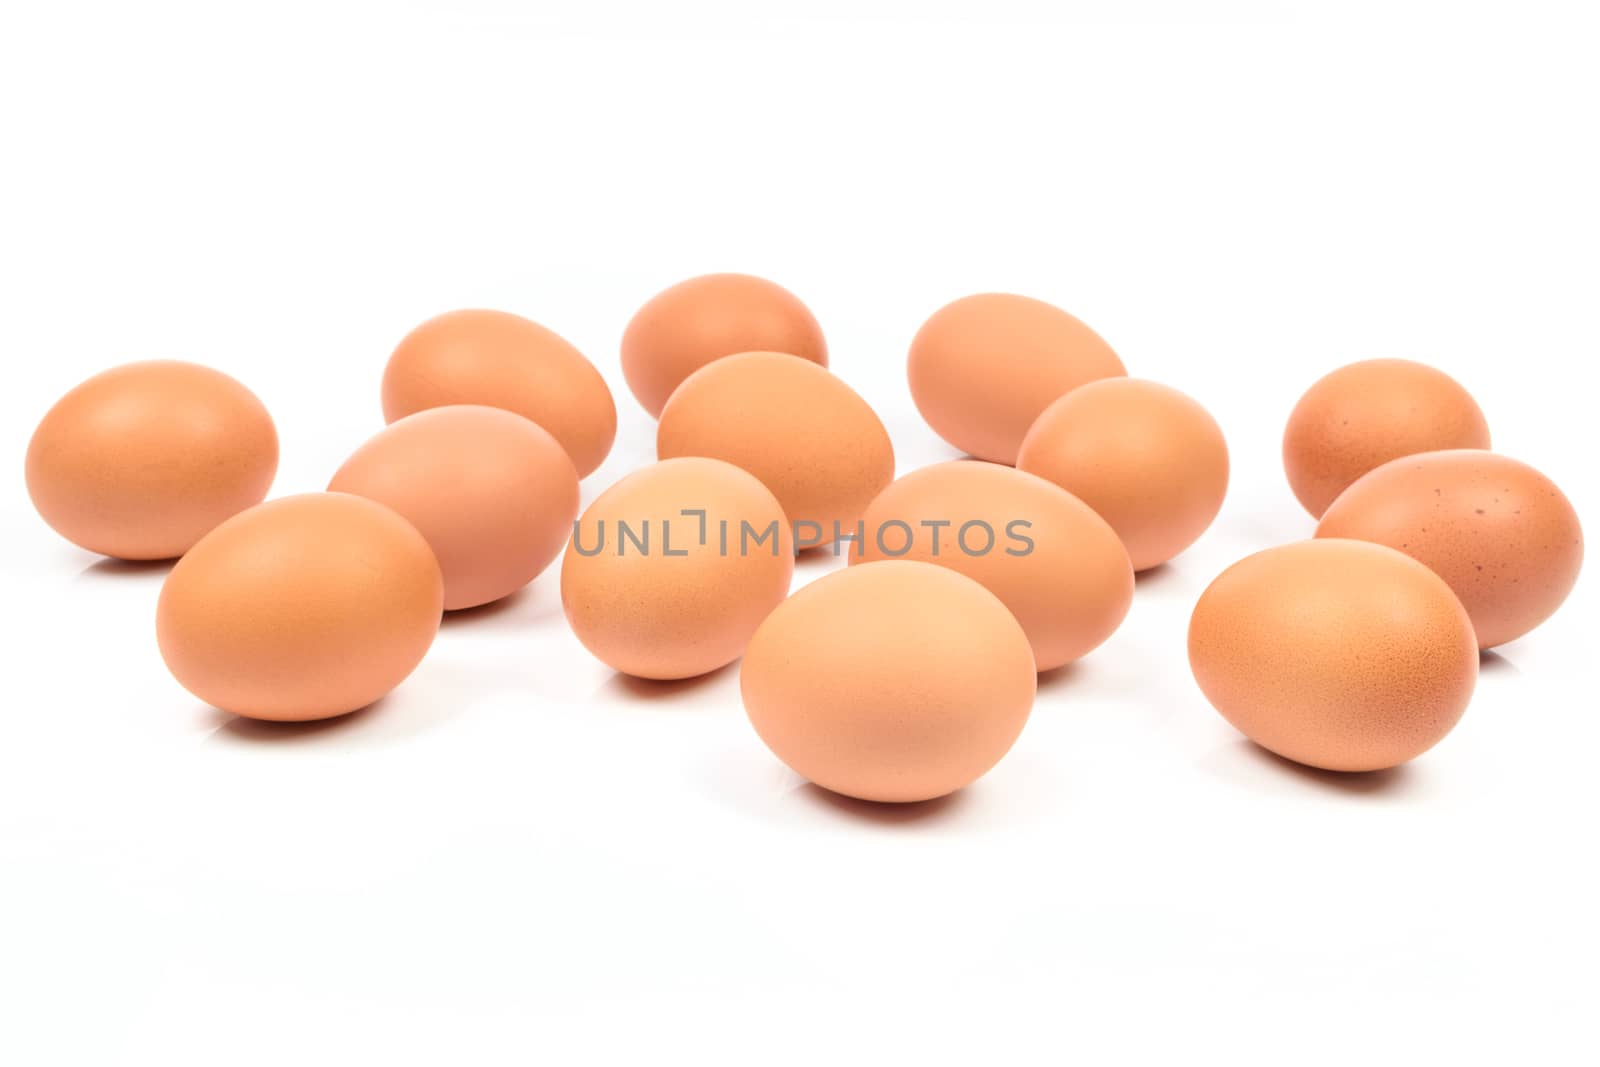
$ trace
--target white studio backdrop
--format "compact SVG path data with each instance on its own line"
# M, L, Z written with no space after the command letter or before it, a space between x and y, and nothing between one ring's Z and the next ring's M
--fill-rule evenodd
M359 4L3 4L0 28L0 413L13 475L0 498L7 688L0 710L0 1061L19 1064L1191 1062L1594 1062L1597 979L1595 574L1542 629L1486 658L1473 707L1440 747L1395 773L1347 778L1299 769L1252 748L1209 709L1187 670L1184 629L1199 591L1235 558L1312 532L1282 478L1278 439L1299 393L1337 364L1386 355L1434 362L1476 394L1500 449L1544 470L1600 530L1594 451L1600 231L1597 30L1586 4L519 4L407 2ZM1103 648L1042 686L1033 718L1008 760L962 795L912 809L872 808L806 787L762 748L739 708L736 667L688 684L635 684L590 658L563 624L554 568L505 605L450 619L414 677L375 709L316 727L272 730L201 707L162 668L152 628L163 567L100 562L56 538L31 511L20 476L27 435L57 395L104 366L153 356L198 360L233 374L263 397L283 438L276 494L313 490L381 423L377 383L389 349L417 321L453 306L501 306L557 329L602 368L619 402L619 441L583 499L653 458L653 426L622 385L616 346L629 314L664 285L709 270L747 270L791 287L822 320L837 372L884 416L903 472L954 455L918 418L904 383L905 348L927 314L966 292L1012 289L1065 306L1105 335L1135 374L1179 387L1212 410L1230 440L1234 482L1219 520L1195 547L1141 582L1127 623ZM837 565L803 560L797 583Z

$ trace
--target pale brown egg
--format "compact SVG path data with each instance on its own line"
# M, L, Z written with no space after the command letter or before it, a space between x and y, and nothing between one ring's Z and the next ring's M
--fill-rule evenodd
M1451 450L1414 455L1386 463L1358 479L1329 506L1317 528L1317 537L1352 538L1386 545L1422 562L1444 579L1469 612L1481 649L1504 644L1529 632L1557 611L1575 584L1584 558L1582 532L1576 511L1560 489L1539 471L1509 457L1481 450Z
M1283 461L1291 489L1312 517L1320 517L1337 496L1363 474L1391 460L1416 453L1448 449L1488 449L1491 444L1486 419L1470 394L1457 381L1433 367L1401 359L1376 359L1349 364L1334 371L1313 384L1293 409L1283 438Z
M854 566L812 582L778 607L754 634L741 669L741 690L750 722L771 751L798 774L831 791L869 801L916 802L958 791L989 771L1012 747L1031 711L1036 689L1034 662L1026 634L999 599L968 577L930 563L890 560Z
M62 536L90 551L130 561L179 557L220 522L264 499L275 476L279 456L277 435L270 415L254 394L231 377L207 367L179 361L149 361L123 365L98 374L69 391L47 412L31 439L26 458L26 486L41 517Z
M821 327L807 307L792 293L771 281L745 274L719 273L694 277L666 289L649 300L629 321L620 345L624 378L643 407L653 416L659 416L676 386L699 368L723 356L756 351L782 352L825 367L829 358Z
M1350 540L1311 540L1271 548L1248 557L1224 571L1203 593L1192 614L1187 645L1193 674L1208 700L1230 723L1257 744L1288 759L1336 772L1387 769L1414 758L1440 741L1457 723L1470 700L1478 672L1478 650L1466 611L1440 578L1410 557L1382 546Z
M692 457L666 460L632 473L602 493L581 516L564 556L561 578L562 605L578 639L600 660L619 672L648 679L679 679L707 673L738 659L755 628L787 594L794 567L792 534L778 500L753 475L722 460Z
M1001 600L1024 628L1040 672L1056 668L1083 656L1106 640L1122 622L1133 598L1134 578L1128 556L1114 530L1086 504L1047 480L1001 465L978 461L954 461L918 469L894 482L871 503L863 517L861 539L852 546L851 565L896 558L934 563L973 578Z
M425 409L447 405L470 404L500 407L528 418L548 431L566 450L581 478L594 471L608 455L615 437L617 415L611 393L600 373L576 348L551 330L515 314L489 309L465 309L444 313L419 325L400 342L386 366L382 384L382 402L386 421L392 422Z
M868 404L846 384L819 365L781 353L750 352L718 359L691 374L673 393L661 414L656 438L658 457L703 456L725 460L755 475L774 493L789 519L800 548L833 542L838 535L848 536L865 507L894 477L894 452L886 429Z
M396 511L422 533L438 560L443 576L445 610L457 610L495 601L527 585L559 555L570 534L579 507L579 481L572 462L555 438L531 420L502 409L477 405L452 405L425 410L394 422L358 449L335 474L328 489L371 498Z
M1201 405L1175 389L1150 381L1116 378L1086 384L1053 402L1030 429L1017 458L1017 468L1049 480L1077 496L1103 517L1122 539L1135 570L1144 570L1168 561L1189 546L1208 528L1222 506L1229 480L1229 454L1219 425Z
M1126 374L1124 366L1112 348L1083 322L1057 307L1028 297L1004 293L984 293L961 298L938 310L924 323L912 341L907 365L911 394L925 421L941 438L976 458L1013 465L1026 431L1053 400L1089 381Z
M163 585L156 612L159 649L174 677L195 696L217 707L250 718L285 721L324 719L357 710L382 698L410 674L431 645L440 622L444 592L437 562L421 534L393 511L374 501L340 492L283 497L241 513L214 529L179 561Z

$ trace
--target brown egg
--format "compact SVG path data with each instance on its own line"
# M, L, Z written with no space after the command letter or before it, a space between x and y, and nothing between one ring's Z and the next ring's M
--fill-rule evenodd
M1441 371L1419 363L1396 359L1378 359L1354 363L1337 369L1315 383L1298 402L1290 417L1283 441L1283 461L1290 485L1299 501L1313 517L1320 517L1335 498L1361 475L1393 459L1422 452L1456 448L1489 449L1489 430L1479 406L1461 385Z
M179 361L149 361L123 365L98 374L69 391L46 414L33 435L26 457L26 485L38 513L61 535L89 551L131 561L179 557L221 521L263 500L272 483L278 464L278 440L271 417L256 396L233 378L204 366Z
M914 401L929 426L945 440L973 457L1013 465L1025 433L1045 408L1062 395L1089 381L1126 374L1123 364L1109 345L1079 319L1049 304L1020 295L987 293L960 298L935 312L913 338L908 361L909 382Z
M1085 503L1046 480L1001 465L977 461L955 461L922 468L897 480L874 500L864 515L862 537L852 549L851 564L898 558L935 563L975 579L1003 602L1024 628L1040 672L1068 664L1101 644L1120 625L1131 603L1135 579L1127 554L1113 529Z
M1123 541L1135 570L1145 570L1170 560L1190 545L1208 528L1223 504L1229 480L1229 454L1221 430L1209 413L1185 394L1155 382L1118 378L1089 383L1054 401L1030 429L1017 459L1018 468L1053 482L1083 500L1109 523Z
M452 405L429 409L394 422L355 452L333 477L328 490L366 496L392 509L421 531L438 560L443 575L445 610L468 608L500 599L528 584L558 556L569 537L579 504L579 481L572 462L555 438L530 420L503 409L476 405Z
M1402 764L1432 747L1454 727L1469 702L1477 677L1478 651L1466 612L1441 579L1409 557L1381 546L1346 540L1315 540L1288 544L1256 553L1226 569L1201 595L1190 622L1188 645L1192 671L1206 697L1229 722L1260 746L1296 762L1335 771L1373 771Z
M782 353L752 352L720 358L691 374L673 393L661 414L657 435L658 457L703 456L725 460L757 476L774 493L789 519L800 548L836 540L836 530L846 537L867 505L894 477L894 455L889 436L875 413L861 397L823 367Z
M720 460L696 457L665 460L635 472L604 491L581 516L562 563L561 588L565 613L577 637L597 658L621 673L652 679L687 678L715 670L738 658L758 624L786 596L793 571L793 539L782 510L770 491L749 473Z
M230 712L257 719L295 721L329 718L365 707L385 695L411 673L434 640L443 607L439 567L421 534L397 514L372 500L346 494L324 493L285 497L245 511L217 527L180 560L164 583L157 608L157 636L161 653L176 679L198 698Z
M757 733L778 758L803 777L834 792L870 801L915 802L946 795L974 782L1006 755L1026 723L1035 696L1036 676L1027 637L1003 603L977 583L945 567L915 561L879 561L833 573L799 590L768 617L751 640L740 675L745 708Z
M1421 561L1444 579L1469 612L1481 649L1507 643L1532 630L1556 611L1576 583L1583 557L1582 533L1577 513L1557 486L1534 468L1504 456L1481 450L1451 450L1410 456L1384 464L1356 481L1330 505L1317 529L1317 537L1352 538L1386 545Z
M649 300L629 321L620 346L624 378L643 407L653 416L659 416L673 390L692 373L714 360L737 353L764 351L787 353L824 367L828 365L827 347L818 321L796 296L773 282L745 274L723 273L694 277L670 287Z
M381 387L385 420L392 422L422 410L446 405L473 404L504 408L532 420L551 434L567 452L581 478L595 470L608 455L614 440L617 416L612 396L601 374L577 349L555 333L525 318L497 310L469 309L444 313L421 324L402 340L388 362Z

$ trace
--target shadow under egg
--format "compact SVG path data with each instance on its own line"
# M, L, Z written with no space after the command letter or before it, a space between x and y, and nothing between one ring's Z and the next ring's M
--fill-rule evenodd
M1414 773L1408 764L1368 771L1336 771L1306 765L1276 754L1252 741L1241 739L1239 743L1241 749L1256 765L1308 783L1326 791L1355 796L1396 796L1408 790L1414 779Z
M105 557L83 568L76 577L77 581L111 580L120 581L156 578L163 580L178 562L177 558L157 560L127 560Z
M807 781L792 793L811 807L839 814L846 817L882 826L901 826L930 825L953 818L968 802L966 795L971 786L940 797L915 802L885 802L864 800L837 793Z
M1135 589L1148 590L1157 590L1176 585L1180 578L1178 571L1169 560L1135 573Z
M1479 668L1481 674L1504 674L1510 676L1520 676L1522 672L1516 664L1497 651L1491 650L1480 651Z
M1043 692L1068 687L1084 673L1081 661L1075 660L1059 666L1039 672L1037 678L1037 692Z
M695 697L720 684L738 677L738 660L704 674L682 679L648 679L617 672L597 691L597 695L613 697L632 703L689 703Z
M446 610L442 616L441 627L465 626L496 619L514 612L520 604L530 597L529 587L525 586L498 599L482 604L464 608Z
M218 725L209 738L234 743L280 745L301 743L325 737L333 737L360 727L372 719L391 698L387 695L372 703L353 711L325 718L299 721L279 721L253 718L213 708Z

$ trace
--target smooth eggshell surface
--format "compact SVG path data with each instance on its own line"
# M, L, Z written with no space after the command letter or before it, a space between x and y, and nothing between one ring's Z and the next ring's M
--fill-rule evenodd
M801 545L833 542L836 527L846 537L867 505L894 477L894 455L889 436L872 408L842 381L821 366L780 353L752 352L721 358L695 371L674 391L662 412L657 434L658 457L703 456L725 460L755 475L773 492L792 524L815 524L795 528Z
M658 417L676 387L699 368L724 356L753 351L781 352L827 367L828 353L822 330L809 309L792 293L771 281L745 274L721 273L694 277L670 287L649 300L628 322L621 344L622 369L628 385L647 412Z
M157 636L161 654L177 680L194 695L219 708L252 718L287 721L322 719L361 709L385 695L411 673L432 643L441 619L443 592L439 567L421 534L393 511L371 500L347 494L321 492L278 499L245 511L217 527L178 562L164 584L157 607Z
M1187 646L1194 676L1209 701L1231 724L1262 747L1302 764L1337 771L1364 771L1388 768L1411 760L1437 743L1454 727L1469 703L1478 672L1478 649L1466 611L1440 578L1411 558L1382 546L1347 540L1311 540L1271 548L1248 557L1224 571L1203 593L1192 615Z
M1556 611L1577 581L1583 558L1582 532L1576 512L1561 490L1538 470L1509 457L1481 450L1452 450L1415 455L1392 461L1359 478L1328 507L1317 529L1317 537L1352 538L1386 545L1422 562L1444 579L1468 611L1482 649L1506 643L1532 630Z
M270 415L255 395L233 378L207 367L176 360L130 363L98 374L72 389L49 410L34 433L26 456L26 482L33 503L46 522L65 538L90 551L131 561L179 557L217 524L264 499L275 477L279 455L277 435Z
M1127 555L1114 530L1086 504L1048 481L1005 466L978 461L954 461L918 469L894 482L872 502L865 513L861 540L852 548L851 565L896 558L936 563L972 578L998 597L1019 621L1031 643L1038 671L1050 670L1075 660L1101 644L1123 621L1132 600L1135 578Z
M834 792L870 801L914 802L946 795L971 783L995 765L1011 747L1028 719L1037 687L1034 661L1026 636L1007 608L981 585L951 570L920 561L881 561L832 573L799 590L763 623L750 644L741 671L741 690L752 726L775 755L801 776Z
M1470 394L1450 376L1428 365L1400 359L1378 359L1354 363L1337 369L1313 384L1293 409L1284 436L1281 455L1293 494L1313 517L1320 517L1333 500L1359 477L1390 460L1417 453L1449 449L1489 449L1489 430L1483 414Z
M392 508L421 532L437 557L443 575L446 611L467 608L497 600L527 585L559 555L569 536L579 507L579 479L570 459L555 438L530 420L503 409L474 405L453 405L425 410L396 421L357 450L334 475L328 490L365 496Z
M1075 316L1044 302L1015 294L985 293L959 299L934 312L912 340L908 361L908 377L913 400L930 427L946 441L976 458L1013 465L1025 433L1046 407L1064 394L1089 381L1126 374L1122 362L1106 342Z
M794 567L792 537L783 512L774 495L751 474L720 460L696 457L665 460L627 476L601 494L581 516L563 560L561 579L562 606L577 637L598 659L622 673L649 679L677 679L708 673L739 658L756 627L787 594Z
M1168 561L1193 543L1209 526L1222 506L1229 481L1229 454L1220 426L1202 406L1178 390L1150 381L1118 378L1089 383L1054 401L1028 432L1017 459L1018 468L1049 480L1083 500L1109 523L1124 543L1135 570L1144 570Z
M388 362L382 382L382 402L386 421L392 422L427 408L466 404L499 407L524 416L547 430L565 448L581 478L595 470L608 455L615 437L617 415L611 393L600 373L576 348L551 330L515 314L489 309L463 309L442 314L419 325L400 342Z

